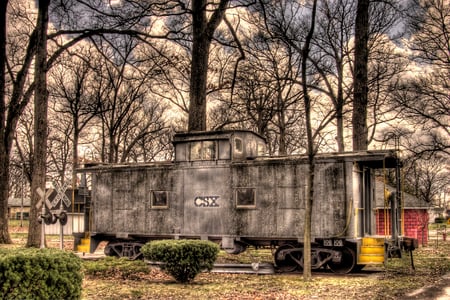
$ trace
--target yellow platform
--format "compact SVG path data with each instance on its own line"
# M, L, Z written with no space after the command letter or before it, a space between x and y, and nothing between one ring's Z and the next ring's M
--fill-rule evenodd
M385 260L385 253L384 238L368 237L362 239L361 246L358 257L358 264L383 264Z

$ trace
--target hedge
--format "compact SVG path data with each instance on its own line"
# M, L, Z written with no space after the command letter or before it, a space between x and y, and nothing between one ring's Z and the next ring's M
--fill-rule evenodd
M204 270L211 270L219 252L219 246L213 242L198 240L162 240L158 241L153 241L146 244L140 249L145 259L165 263L160 267L176 279L176 281L184 283L192 281L195 277L198 274Z
M0 299L81 299L81 293L82 277L81 268L81 259L74 254L55 249L0 249Z

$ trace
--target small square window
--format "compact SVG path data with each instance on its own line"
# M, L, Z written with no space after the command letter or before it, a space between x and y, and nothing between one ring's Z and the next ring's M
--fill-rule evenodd
M235 193L236 197L236 206L239 208L252 208L256 207L256 203L255 190L254 188L238 188Z
M152 191L151 198L151 208L155 209L168 208L168 192L166 191Z

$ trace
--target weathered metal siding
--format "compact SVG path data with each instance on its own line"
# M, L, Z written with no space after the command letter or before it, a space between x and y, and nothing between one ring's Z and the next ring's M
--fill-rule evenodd
M182 181L179 182L182 186L184 210L183 224L181 234L184 235L205 236L224 235L230 234L230 231L233 226L231 218L233 208L230 190L230 175L229 164L217 164L214 162L200 162L190 166L186 166L181 169Z
M284 217L277 214L277 204L276 183L276 165L269 165L263 164L253 165L243 164L233 166L233 189L242 188L249 188L255 190L255 196L256 206L248 208L236 208L237 222L238 220L237 229L238 234L248 237L263 237L271 237L276 235L278 219Z
M94 213L94 232L111 233L143 232L145 224L146 200L145 184L146 180L146 172L137 172L129 170L112 170L109 172L96 174L95 179L95 185L96 189L92 193L95 200L93 203Z
M91 232L114 233L113 219L115 218L113 214L113 192L112 188L113 184L113 179L110 172L106 173L92 173L92 189L91 196L92 194L91 212L92 214L90 222L92 223L91 228Z
M312 225L313 223L312 235L318 237L346 236L346 223L348 220L347 216L350 212L349 209L349 203L347 200L347 190L346 181L352 178L347 176L344 162L335 162L331 163L327 163L319 163L317 166L317 173L315 177L315 195L314 199Z
M161 168L159 169L151 168L146 169L147 179L146 196L147 194L147 207L145 213L145 235L171 235L184 225L180 221L183 215L182 191L180 187L180 181L179 176L180 172L171 168ZM152 191L166 191L168 195L168 208L155 208L150 205Z
M306 179L308 168L305 160L289 160L285 161L273 161L232 165L233 189L245 187L256 189L256 208L237 208L236 213L238 217L237 231L241 236L258 237L296 238L302 240L304 231L304 215L306 191ZM347 215L349 211L347 195L345 164L340 162L318 162L316 166L315 187L315 196L312 215L312 237L321 237L345 235Z
M114 234L120 235L125 234L159 234L168 232L172 233L174 224L172 211L177 212L177 192L173 191L174 185L173 171L170 167L166 168L150 168L113 168L107 171L98 172L93 174L92 206L93 210L93 214L92 231L97 233ZM169 197L169 208L172 206L172 209L163 209L152 210L150 203L152 190L164 191L168 191Z
M93 232L116 235L169 236L176 234L195 237L232 236L267 239L277 238L303 239L304 229L304 214L308 166L305 159L292 159L266 160L262 159L237 163L206 161L168 165L164 167L147 166L138 168L114 168L94 173L93 192ZM354 175L351 162L335 160L318 160L316 164L315 187L312 221L312 237L347 236L354 227L348 222L356 220L350 217L354 210L352 199L355 195L353 187ZM252 207L238 207L236 201L236 189L249 188L255 191L256 205ZM166 191L168 196L168 207L152 207L152 191Z
M303 220L304 216L306 183L306 170L303 165L299 165L291 163L287 164L282 164L276 167L276 194L275 198L277 203L277 216L279 216L277 222L277 235L282 236L294 236L298 237L302 236Z

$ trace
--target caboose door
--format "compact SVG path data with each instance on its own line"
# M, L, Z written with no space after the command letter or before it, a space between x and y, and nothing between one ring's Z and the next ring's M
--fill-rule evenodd
M363 207L362 214L363 219L361 231L362 236L366 235L370 235L374 234L374 221L373 210L375 198L374 183L373 169L367 167L363 167L362 173L362 185L361 194Z
M216 236L226 234L229 223L228 218L231 207L230 178L230 171L228 163L219 165L204 162L200 165L194 166L183 169L183 179L184 223L182 235L205 238L209 236Z

